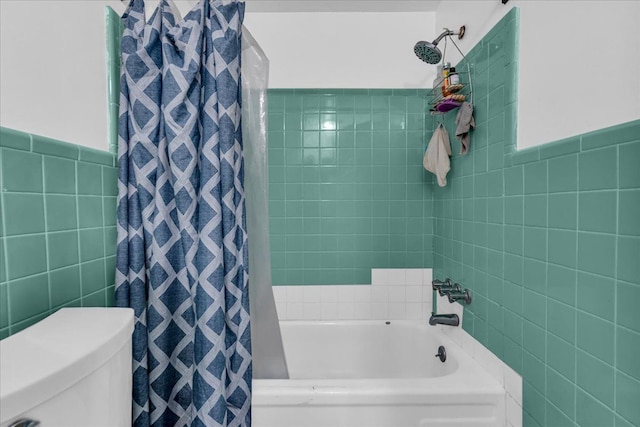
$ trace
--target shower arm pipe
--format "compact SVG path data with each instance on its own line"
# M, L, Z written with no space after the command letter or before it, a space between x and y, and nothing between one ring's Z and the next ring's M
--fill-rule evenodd
M446 28L445 27L445 31L440 34L432 43L434 44L432 45L436 45L445 37L455 35L460 33L454 33L453 31Z
M462 25L457 33L447 28L443 28L444 31L432 42L433 45L437 45L443 38L452 36L457 35L459 39L462 39L466 31L466 25Z

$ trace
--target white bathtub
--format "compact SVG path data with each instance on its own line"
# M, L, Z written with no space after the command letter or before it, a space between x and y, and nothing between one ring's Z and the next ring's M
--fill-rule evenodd
M495 427L505 426L505 389L454 343L435 328L418 322L406 321L282 321L281 327L291 380L253 380L253 426L260 427L402 427L408 426ZM440 345L446 347L447 359L444 364L435 356Z

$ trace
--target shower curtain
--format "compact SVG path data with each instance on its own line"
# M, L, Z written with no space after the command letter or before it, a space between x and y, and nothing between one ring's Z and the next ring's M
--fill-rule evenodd
M241 31L245 4L237 1L201 0L182 21L166 0L162 1L147 23L143 0L132 0L123 18L121 85L118 150L119 176L116 305L134 308L136 319L133 341L133 426L250 426L252 364L248 292L248 252L246 232L240 86Z
M289 378L272 288L269 230L267 123L267 95L269 60L247 28L243 28L242 39L242 123L246 172L245 179L245 187L247 211L247 230L251 246L249 259L252 275L251 284L249 288L250 302L253 363L253 379L284 379Z

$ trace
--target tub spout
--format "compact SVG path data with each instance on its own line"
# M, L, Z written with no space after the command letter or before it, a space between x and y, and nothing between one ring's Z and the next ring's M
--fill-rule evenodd
M429 324L433 326L434 325L439 324L453 326L459 326L460 320L458 314L438 314L432 313L432 314L429 320Z

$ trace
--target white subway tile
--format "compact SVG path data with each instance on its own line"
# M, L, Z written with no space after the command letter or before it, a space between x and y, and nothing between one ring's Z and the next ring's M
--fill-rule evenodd
M506 417L507 421L511 426L516 427L522 427L523 423L522 408L511 396L507 395L506 398Z
M451 328L454 329L457 333L457 337L459 341L458 343L460 347L464 350L470 355L471 341L475 339L464 330L465 329L459 328Z
M321 302L321 286L304 286L303 295L303 302L308 303Z
M375 285L388 285L389 283L389 274L388 269L372 269L371 272L372 280L372 284Z
M306 301L303 305L303 320L321 320L321 302L313 302L307 303Z
M351 301L344 302L339 300L338 305L338 320L351 320L355 319L355 302Z
M372 285L372 302L382 302L387 303L389 300L389 286L383 285Z
M425 302L431 302L433 298L433 290L431 286L432 285L423 285L422 288L422 300Z
M463 344L463 337L461 332L465 332L460 328L457 328L442 326L443 333L444 333L461 348L465 351L465 348Z
M337 301L335 302L321 302L321 320L338 320L338 305Z
M389 291L389 302L401 302L403 303L407 301L406 298L406 286L402 285L397 285L393 286L390 286Z
M287 293L285 292L287 291L286 286L272 286L273 295L276 302L281 301L285 302Z
M474 359L478 360L480 352L481 352L483 346L477 340L473 339L473 340L469 341L469 353Z
M423 284L431 286L431 283L433 279L433 273L432 269L423 269Z
M395 320L401 320L405 319L406 315L406 303L402 302L389 302L389 318Z
M502 368L504 369L505 384L505 388L508 394L521 406L523 401L522 392L522 377L515 371L511 368L506 365Z
M354 313L355 319L362 320L370 320L372 317L372 302L354 302Z
M391 285L406 285L406 274L405 269L388 269L389 278L388 279L388 283Z
M406 286L406 299L407 303L412 302L419 303L423 301L422 296L423 298L422 291L422 285L418 286L408 285L410 286Z
M421 269L407 269L405 270L406 280L406 285L422 285L423 281L423 270Z
M340 286L322 286L321 289L321 302L325 303L328 302L333 302L337 304L338 298L338 287Z
M408 302L407 304L406 302L406 316L405 318L409 320L421 320L423 315L422 307L421 303Z
M372 302L371 306L372 312L372 319L379 320L387 320L389 317L389 302Z
M469 355L473 358L475 355L475 347L478 342L474 338L461 328L449 328L455 332L459 340L459 346Z
M372 285L354 285L355 303L370 303L372 300Z
M505 386L504 379L503 367L504 363L501 361L492 353L485 347L481 345L476 348L477 350L476 359L483 368L497 381L504 387Z
M356 296L355 290L353 285L341 285L343 286L338 286L338 302L355 302L356 299L355 294Z
M423 304L423 313L422 320L428 320L430 317L432 313L432 307L430 303L428 304Z
M299 320L303 319L303 303L301 302L288 302L287 305L287 320Z
M287 302L290 303L300 303L304 302L304 292L305 286L288 286L287 289Z

